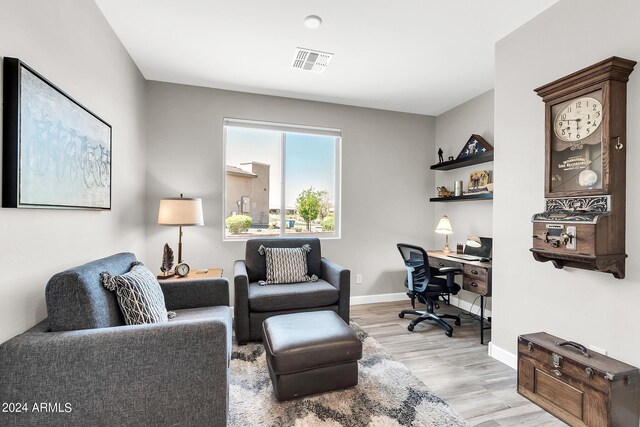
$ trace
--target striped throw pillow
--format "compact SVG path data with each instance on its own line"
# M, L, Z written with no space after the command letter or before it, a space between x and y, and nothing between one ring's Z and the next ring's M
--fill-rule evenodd
M109 290L116 292L119 305L127 325L133 325L168 322L168 318L176 316L174 312L167 312L163 294L159 284L152 272L139 262L134 262L129 272L122 275L113 276L106 272L101 273L102 284Z
M299 248L269 248L262 246L258 250L261 255L265 256L266 266L266 280L259 281L259 285L276 284L296 283L303 282L315 282L319 279L316 275L308 276L307 253L311 251L311 246L306 244Z

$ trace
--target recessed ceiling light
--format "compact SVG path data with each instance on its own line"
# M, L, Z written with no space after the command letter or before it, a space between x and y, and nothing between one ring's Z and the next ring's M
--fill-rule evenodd
M313 15L308 15L304 20L304 24L307 28L312 29L317 29L322 24L322 20L319 16Z

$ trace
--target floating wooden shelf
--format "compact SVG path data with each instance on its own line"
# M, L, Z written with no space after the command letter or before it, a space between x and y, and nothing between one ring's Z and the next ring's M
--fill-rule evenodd
M448 161L443 162L429 166L431 170L449 170L482 163L493 161L494 157L494 151L486 151L486 152L469 156L459 159Z
M428 199L432 202L458 202L462 201L485 200L493 200L493 192L490 193L468 194L462 196L442 197L436 197Z

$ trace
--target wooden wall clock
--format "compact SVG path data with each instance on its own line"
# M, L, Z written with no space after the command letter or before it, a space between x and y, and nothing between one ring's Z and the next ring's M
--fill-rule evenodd
M566 266L608 272L619 278L624 278L625 250L626 136L626 84L636 62L615 56L534 90L545 102L545 211L533 216L533 246L531 250L535 259L542 262L551 261L558 269Z

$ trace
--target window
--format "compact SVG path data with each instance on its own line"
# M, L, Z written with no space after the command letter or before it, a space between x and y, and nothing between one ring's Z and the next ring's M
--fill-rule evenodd
M339 237L340 177L340 154L341 130L230 119L225 119L224 128L225 152L225 178L224 237L229 240L253 237L268 237L310 235L321 237Z

